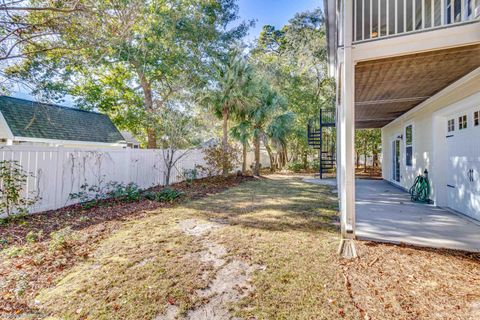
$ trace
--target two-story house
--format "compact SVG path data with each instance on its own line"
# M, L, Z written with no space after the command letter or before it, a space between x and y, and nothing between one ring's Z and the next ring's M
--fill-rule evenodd
M324 0L327 22L328 46L331 75L335 77L337 85L337 176L339 192L343 242L341 248L344 255L355 255L352 240L356 233L356 193L354 155L354 134L356 128L382 128L383 179L403 189L409 189L417 176L428 170L432 190L430 197L436 206L452 210L474 219L480 219L480 0Z

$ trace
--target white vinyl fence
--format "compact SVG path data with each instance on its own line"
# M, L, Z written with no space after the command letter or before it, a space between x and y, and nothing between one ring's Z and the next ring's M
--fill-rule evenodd
M82 191L81 186L85 184L100 186L112 181L126 184L134 183L142 189L146 189L154 186L165 185L167 168L165 163L163 150L127 149L86 149L55 147L25 146L5 146L0 148L0 160L15 160L21 165L24 171L33 174L27 178L23 193L28 197L38 197L39 201L28 211L32 213L57 209L73 204L79 201L70 199L70 194ZM170 185L185 180L184 172L199 166L207 167L201 148L189 151L177 161L170 175ZM261 156L262 167L270 167L268 154L262 149ZM248 153L248 168L254 160L253 152ZM175 157L182 155L185 151L177 151ZM197 178L202 178L199 172Z
M34 176L27 179L23 192L30 197L37 197L41 199L30 209L30 213L56 209L76 203L70 199L70 194L80 192L82 184L99 185L113 181L127 184L133 182L143 189L159 185L165 185L166 168L162 150L122 149L76 149L56 147L17 146L0 147L0 160L16 160L25 170ZM193 169L198 165L205 165L203 152L199 149L190 151L178 161L172 171L170 178L170 183L175 183L184 180L183 174L184 170ZM178 152L178 156L184 152Z

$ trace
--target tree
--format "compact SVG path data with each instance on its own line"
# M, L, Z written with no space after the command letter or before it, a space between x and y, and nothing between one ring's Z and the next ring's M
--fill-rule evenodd
M24 189L27 179L33 177L33 174L26 171L23 168L16 160L2 160L0 163L0 212L9 216L15 213L24 214L28 212L28 208L36 203L40 199L38 195L30 193L25 194Z
M220 59L215 65L215 71L212 85L201 95L201 103L214 112L215 115L222 120L222 127L223 131L222 140L222 145L225 155L224 159L223 176L228 175L227 152L229 147L228 140L228 123L232 115L241 113L248 109L255 99L255 89L254 74L252 68L247 62L243 56L239 54L238 50L232 50L229 54L226 60Z
M254 148L255 162L253 170L253 174L258 176L260 173L260 143L263 137L264 143L266 140L266 127L275 116L286 106L286 102L283 97L279 95L276 91L269 87L267 83L264 82L262 86L260 86L260 98L257 107L252 109L250 116L253 129Z
M325 23L322 11L319 9L308 12L299 13L282 28L278 29L272 26L264 26L258 42L252 52L252 60L256 67L269 82L288 102L288 110L294 114L292 129L284 142L286 146L279 156L284 162L286 152L290 148L295 160L301 156L306 164L308 154L314 154L314 150L309 147L307 141L307 125L309 120L318 116L320 107L329 108L334 106L335 98L334 82L328 75L327 47L325 29Z
M246 175L247 169L247 159L249 143L248 143L251 138L252 133L251 124L247 117L247 112L243 112L238 114L235 120L236 120L237 124L231 128L231 134L233 138L239 141L242 145L242 174Z
M169 186L172 170L180 160L191 152L194 148L198 146L203 139L202 133L203 129L201 125L193 114L187 113L183 110L180 110L173 104L166 107L160 127L159 133L163 159L166 166L165 179L165 184Z
M42 52L54 51L60 47L36 45L39 38L58 36L61 31L66 29L69 24L69 20L74 16L83 14L89 9L84 5L86 1L73 0L55 1L4 0L0 0L0 61L4 61L14 59L26 57ZM28 51L21 51L17 49L28 45ZM35 19L30 18L34 15Z
M363 155L364 163L364 172L367 172L368 159L369 155L373 157L373 167L378 166L378 155L381 149L381 131L378 129L358 129L355 133L356 162L357 169L360 164L360 159Z
M145 1L141 0L111 1L79 0L81 9L78 14L70 15L67 23L47 25L43 31L53 36L40 36L35 28L26 30L31 41L19 43L18 50L28 58L8 70L9 75L35 83L36 90L49 98L58 98L57 93L76 96L78 105L108 113L119 127L135 132L141 131L147 138L149 148L156 148L158 127L165 107L170 101L177 100L205 82L209 62L215 57L225 51L231 42L243 36L248 26L243 23L231 30L227 30L228 25L237 18L238 8L233 0L159 0ZM56 11L30 11L22 19L27 22L35 21L40 17L47 20L54 17ZM48 4L51 0L37 0L39 6ZM50 48L44 51L37 48Z
M295 127L295 114L291 112L287 112L277 116L272 120L267 129L267 135L273 142L276 146L277 150L279 150L278 155L278 159L277 164L280 169L284 167L288 161L288 153L287 148L288 138L291 134ZM266 150L270 153L269 148L268 146Z

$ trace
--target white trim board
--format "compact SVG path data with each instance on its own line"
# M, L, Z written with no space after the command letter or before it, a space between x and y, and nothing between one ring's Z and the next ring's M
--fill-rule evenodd
M472 45L480 43L480 21L476 21L470 23L451 26L446 28L434 29L423 32L406 34L391 38L384 39L380 38L374 41L353 44L353 58L355 62L374 60L420 53L465 46Z
M13 141L31 142L35 143L58 144L64 145L65 144L77 144L81 145L102 146L126 146L126 143L121 142L115 143L100 142L88 141L65 140L50 139L44 138L36 138L28 137L14 136Z
M4 126L7 132L7 139L13 139L14 137L8 124L1 111L0 112L0 124Z

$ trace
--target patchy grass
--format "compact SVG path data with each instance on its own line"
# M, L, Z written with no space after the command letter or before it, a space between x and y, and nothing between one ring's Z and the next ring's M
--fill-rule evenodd
M192 203L188 206L208 218L219 218L228 220L230 225L221 229L213 235L215 240L228 248L230 255L242 258L251 263L264 266L264 272L256 272L252 283L255 288L253 293L233 307L238 316L248 319L319 319L356 318L359 314L352 304L344 285L343 278L339 269L339 261L337 253L339 241L338 231L337 200L327 187L303 183L299 177L269 176L269 178L246 184L217 196Z
M226 249L226 255L220 259L227 262L238 261L255 267L250 280L253 289L243 298L227 305L233 315L249 319L478 319L480 310L480 255L448 251L366 243L358 243L359 260L341 261L336 252L339 242L336 198L327 187L303 183L299 177L274 175L247 182L220 193L182 203L174 207L158 208L128 220L105 224L94 224L84 229L75 229L58 232L46 240L38 242L38 236L29 236L33 240L13 246L2 254L0 265L1 284L15 278L15 290L9 290L10 298L26 305L17 309L30 312L33 318L53 317L71 319L151 319L166 312L169 305L188 318L188 312L208 303L208 299L198 293L210 286L219 273L219 267L199 258L205 253L205 244ZM182 231L181 222L190 221L222 225L196 237ZM63 271L49 274L48 270L58 270L59 264ZM42 284L32 291L32 284Z
M167 209L163 214L130 223L101 243L97 248L90 259L69 271L55 286L42 292L37 298L43 312L64 318L81 319L87 317L91 319L150 319L165 311L165 306L169 303L175 304L184 310L192 307L195 301L194 291L207 285L200 277L205 266L196 261L187 257L202 248L190 237L185 236L177 227L175 215Z
M220 192L253 178L232 176L227 178L218 177L196 180L191 183L181 183L170 187L183 193L183 197L177 199L173 202L162 203L146 200L134 203L125 203L94 208L86 210L80 206L73 206L59 210L12 219L6 219L0 229L0 316L31 315L35 318L38 306L35 302L35 298L39 291L53 285L74 267L80 264L89 262L94 256L94 252L102 243L106 239L118 232L122 231L129 222L142 221L160 213L162 208L172 208L183 202L197 199ZM151 191L161 191L163 188L155 188Z

